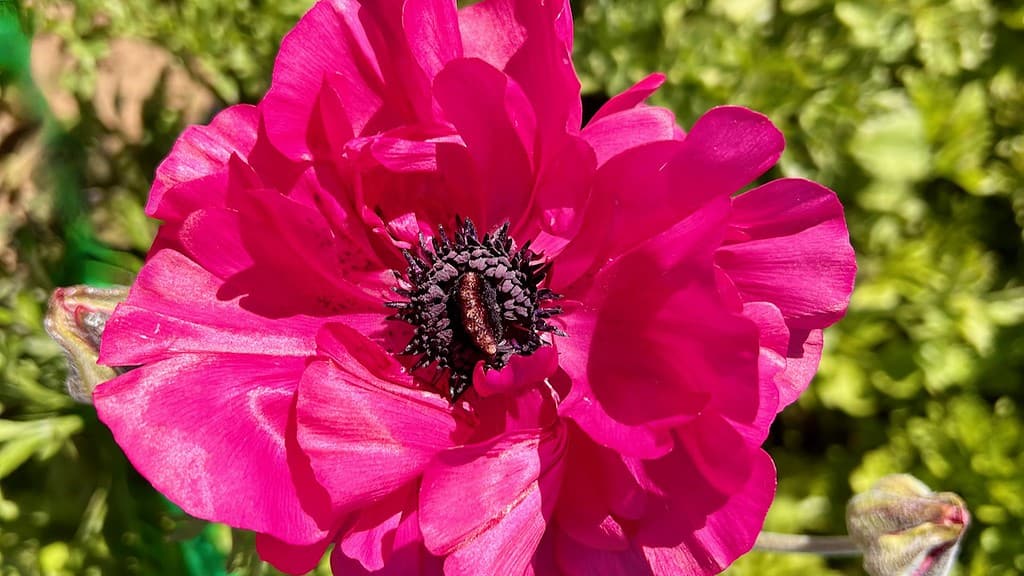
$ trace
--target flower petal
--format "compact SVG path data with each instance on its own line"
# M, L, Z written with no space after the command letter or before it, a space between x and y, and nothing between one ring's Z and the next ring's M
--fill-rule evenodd
M403 511L402 519L394 533L389 546L391 550L382 568L372 571L365 568L360 562L345 555L340 547L336 547L331 557L332 574L351 576L365 575L370 576L443 576L443 562L441 558L431 555L424 547L419 527L418 512L415 506Z
M514 393L527 387L537 385L553 374L558 366L557 354L554 348L550 346L543 346L534 353L528 356L513 355L510 359L508 365L499 370L484 370L483 363L478 364L474 374L473 389L482 396L488 396Z
M93 398L98 413L137 470L161 492L192 516L269 534L292 544L310 544L322 540L326 534L303 509L300 500L303 481L292 478L298 467L290 465L286 437L297 383L305 363L304 358L242 354L179 354L164 361L148 364L96 387Z
M674 201L665 208L677 217L687 214L712 198L734 194L761 175L776 163L785 146L783 136L766 116L742 107L724 106L712 109L699 118L683 141L679 155L665 167L665 175L674 193Z
M194 126L187 128L178 139L168 156L158 167L146 206L146 213L151 217L172 221L179 220L195 209L208 205L210 199L197 194L171 192L175 186L213 177L226 178L228 162L233 154L246 159L256 143L259 118L257 108L249 105L234 105L218 113L208 126ZM205 190L224 190L225 186L207 186Z
M732 243L721 248L716 255L716 263L727 273L746 302L763 301L771 302L779 308L790 327L808 330L824 328L845 315L856 272L856 265L841 205L833 192L813 182L796 179L772 181L734 199L730 223Z
M106 325L101 348L100 363L112 366L132 366L172 357L182 352L256 354L270 356L305 356L315 349L315 335L322 321L313 318L297 316L278 320L269 319L245 310L237 299L220 299L216 296L223 287L223 282L181 254L170 250L162 250L153 256L140 272L130 292L128 300L119 307Z
M653 574L666 576L684 573L718 573L751 549L761 528L768 509L774 496L776 483L775 469L770 457L759 449L751 453L752 465L751 474L744 488L733 494L710 513L675 546L644 546L643 550ZM686 502L720 501L720 497L698 482L690 485L692 489L686 495Z
M556 319L569 336L558 341L560 364L572 379L572 390L561 409L598 442L627 454L649 458L660 456L670 444L644 442L629 427L674 427L692 418L708 407L739 421L750 421L758 411L759 395L756 386L757 333L753 323L727 308L719 298L715 277L709 262L729 210L724 197L609 265L594 278L586 294L566 293L565 313Z
M268 534L257 533L255 537L256 549L261 559L271 564L278 570L291 575L299 576L311 572L319 564L331 542L331 538L326 538L321 541L306 545L299 546L286 543Z
M663 85L666 79L665 75L661 73L651 73L623 92L610 98L594 115L591 119L591 124L607 116L620 112L635 108L646 100Z
M341 326L335 326L320 334L325 346L330 347L331 360L315 360L304 372L299 386L297 407L299 444L308 456L316 477L328 492L336 508L347 509L369 504L391 493L418 476L437 453L452 445L456 426L451 407L438 394L411 389L390 380L402 372L392 357L352 330Z
M314 109L321 100L318 96L326 79L330 79L339 96L352 134L361 134L383 108L384 77L361 15L361 4L356 0L330 0L316 3L283 40L275 64L271 86L261 105L269 138L288 158L310 160L312 156L307 137Z
M533 148L536 124L533 108L518 85L498 70L479 59L460 59L451 62L435 79L435 95L448 120L455 126L474 160L487 203L484 208L483 221L476 223L481 230L489 230L507 221L514 222L525 212L533 186Z
M510 76L521 86L537 112L539 129L543 139L566 133L578 133L582 118L582 106L580 98L580 84L572 65L572 15L568 0L545 2L522 2L515 0L485 0L460 10L459 25L462 33L465 57L482 59Z
M459 447L442 453L425 471L420 494L420 522L427 548L437 555L446 555L445 572L455 574L519 574L526 570L541 539L561 482L563 460L566 446L563 428L552 431L531 430L500 436L489 442Z
M608 115L598 120L591 121L583 131L582 136L595 150L598 166L602 165L611 158L625 151L648 143L676 139L677 127L674 113L666 108L651 106L641 106Z

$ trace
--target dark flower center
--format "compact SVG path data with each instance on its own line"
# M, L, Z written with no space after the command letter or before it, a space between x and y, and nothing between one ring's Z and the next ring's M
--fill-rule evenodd
M391 318L404 321L416 328L413 337L400 355L418 356L414 369L436 364L440 376L447 372L449 398L454 401L471 386L475 367L481 360L488 369L501 369L513 355L529 355L546 343L542 338L543 333L564 334L547 321L560 312L560 308L550 306L550 302L560 297L542 285L551 266L541 255L530 250L528 242L518 251L509 235L507 223L480 239L471 220L457 220L457 229L452 240L440 226L438 235L428 243L421 237L419 255L407 250L403 252L408 264L405 275L396 272L400 285L394 291L408 300L386 303L398 313Z

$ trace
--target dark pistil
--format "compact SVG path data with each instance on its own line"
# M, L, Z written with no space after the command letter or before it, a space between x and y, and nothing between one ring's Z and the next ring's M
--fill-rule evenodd
M400 355L418 356L414 369L434 364L441 375L448 374L448 397L454 401L471 386L474 368L481 360L488 369L501 369L513 355L529 355L546 343L540 335L544 333L564 335L547 321L561 309L548 305L559 297L548 289L540 287L550 268L541 255L529 250L529 242L517 251L508 233L508 223L480 239L471 220L457 221L457 230L451 240L440 226L438 235L428 243L421 238L419 254L404 251L408 266L405 275L395 272L401 284L394 291L408 300L386 303L398 313L392 318L410 323L416 329L412 338Z

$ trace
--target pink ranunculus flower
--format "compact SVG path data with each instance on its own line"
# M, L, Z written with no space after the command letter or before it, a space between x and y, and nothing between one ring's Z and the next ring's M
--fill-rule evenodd
M206 126L188 129L159 169L146 210L164 224L130 295L106 325L101 362L140 367L96 388L96 408L138 470L191 515L257 531L262 557L291 574L309 571L333 543L332 564L337 574L712 574L751 548L775 491L775 467L760 447L777 412L806 388L821 355L821 330L844 314L856 270L841 207L833 192L807 180L778 180L736 195L778 161L784 140L766 117L736 106L712 109L684 135L670 111L643 103L664 79L653 75L608 102L582 129L579 84L571 63L572 27L568 3L537 0L486 0L457 12L454 0L322 0L283 41L268 95L258 106L231 106Z

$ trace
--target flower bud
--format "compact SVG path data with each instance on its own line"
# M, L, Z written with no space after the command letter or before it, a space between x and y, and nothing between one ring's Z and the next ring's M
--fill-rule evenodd
M912 475L899 474L883 477L867 491L852 498L847 506L847 528L851 538L863 552L865 570L873 576L944 576L950 573L958 552L959 542L969 523L969 514L964 501L958 495L948 492L935 493Z
M129 288L123 286L100 288L81 285L56 289L51 297L47 314L44 323L46 331L63 348L68 364L68 374L66 383L69 394L78 401L90 403L93 389L100 383L116 377L123 369L98 365L97 361L103 330L116 305L127 298Z

